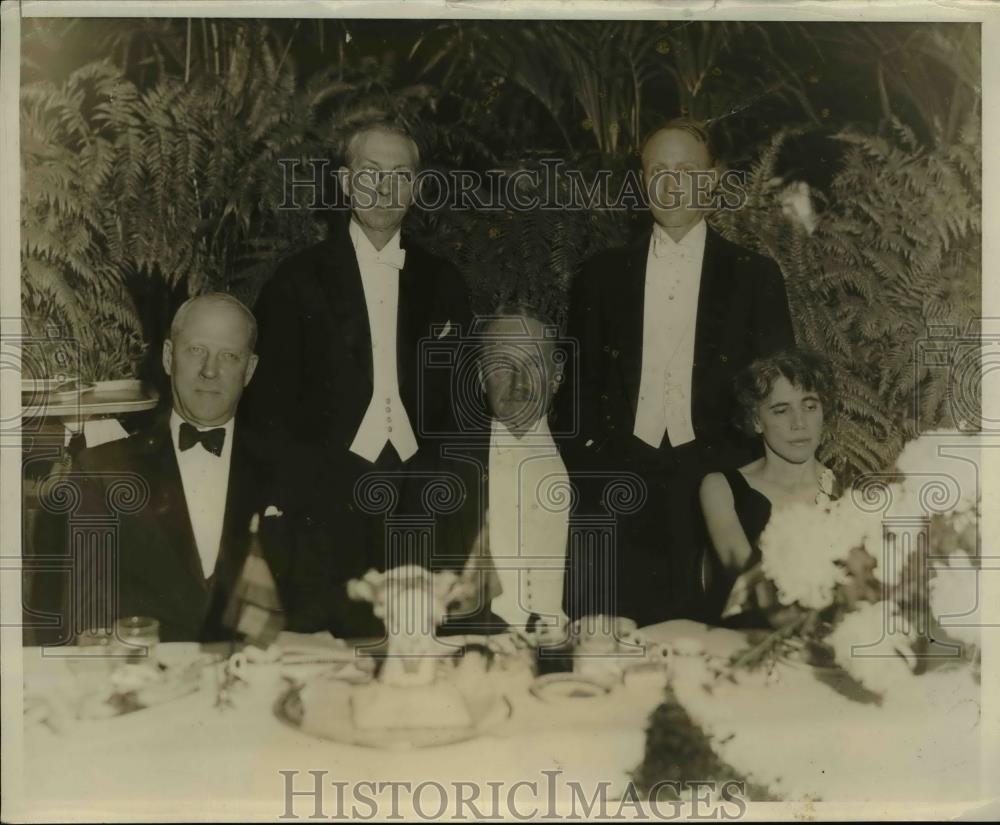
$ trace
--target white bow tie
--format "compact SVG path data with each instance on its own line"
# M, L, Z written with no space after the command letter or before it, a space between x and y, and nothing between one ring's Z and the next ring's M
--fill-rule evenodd
M659 232L653 232L653 253L655 257L659 258L677 249L679 245L666 235Z
M405 250L398 246L390 247L388 246L375 253L373 257L374 262L391 267L398 270L403 268L405 261Z

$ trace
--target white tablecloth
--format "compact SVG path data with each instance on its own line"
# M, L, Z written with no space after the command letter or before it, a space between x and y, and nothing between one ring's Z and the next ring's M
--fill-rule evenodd
M109 719L78 722L60 736L40 724L25 727L25 795L47 816L106 820L184 819L181 810L209 818L276 818L285 812L286 778L278 771L295 771L295 790L314 788L309 771L326 771L325 780L352 783L370 780L400 782L502 782L505 789L522 779L545 784L544 769L561 771L559 781L575 781L590 789L608 781L610 799L621 793L630 772L642 762L647 716L662 698L662 685L621 686L608 696L555 705L541 701L527 690L524 678L511 677L505 691L513 710L509 719L480 738L452 745L414 750L382 750L338 744L309 737L278 718L273 707L285 688L278 665L251 665L248 688L234 692L234 707L224 711L214 707L216 694L210 683L194 694L160 706ZM39 648L24 650L26 694L73 679L64 661L41 657ZM335 789L327 784L322 808L328 817L337 813ZM313 813L313 801L296 797L293 812L304 818ZM437 805L435 795L427 795L430 811Z
M649 713L662 701L663 689L654 679L622 685L606 697L551 704L536 698L513 676L504 686L514 711L509 719L483 737L463 743L421 750L379 750L335 744L308 736L277 718L273 706L284 688L278 665L253 665L250 687L235 695L235 708L218 711L212 685L172 703L107 720L80 722L60 736L40 724L26 725L24 745L25 795L37 817L103 820L204 819L273 819L286 812L286 779L279 771L292 771L295 790L312 789L311 771L325 771L324 782L501 782L507 788L519 781L547 782L541 771L559 771L560 799L569 780L591 789L610 782L609 798L621 791L642 760ZM745 646L743 634L673 621L647 630L649 639L677 646L672 665L674 690L693 718L718 742L720 755L739 771L794 800L909 802L916 799L960 801L980 798L978 717L967 698L979 695L957 676L922 675L913 695L876 706L854 703L817 679L808 667L790 668L775 681L749 675L737 685L716 684L711 694L702 689L708 672L702 651L721 658ZM64 661L43 657L38 649L24 650L25 694L63 684L71 677ZM323 810L327 818L338 813L334 786L325 784ZM311 798L295 798L292 811L302 818L314 813Z
M901 680L876 703L860 702L841 670L789 663L780 665L772 672L735 673L736 682L714 678L708 660L693 655L673 668L672 688L680 703L713 742L715 752L741 776L764 786L781 799L874 804L873 811L885 803L925 803L966 802L997 795L999 778L982 775L981 689L967 666L945 667ZM742 637L729 631L670 623L646 631L651 638L672 638L679 631L700 641L706 651L728 655L743 646Z

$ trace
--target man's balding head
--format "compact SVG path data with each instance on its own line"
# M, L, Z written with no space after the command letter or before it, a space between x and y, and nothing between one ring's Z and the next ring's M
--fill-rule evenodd
M643 179L648 191L651 212L656 222L677 241L705 216L706 210L705 200L711 204L711 191L714 187L718 171L707 129L694 121L679 119L668 122L650 135L644 143L641 154Z
M229 307L243 318L247 327L247 348L251 353L255 351L257 335L257 322L252 312L247 306L229 293L213 292L191 298L184 302L175 314L170 327L170 338L175 338L183 326L188 315L195 307L205 307L210 311L212 305L220 305Z
M563 361L559 347L558 327L534 308L524 305L509 305L500 307L485 327L486 339L481 350L480 371L490 413L514 434L520 436L548 414L554 396L562 380Z

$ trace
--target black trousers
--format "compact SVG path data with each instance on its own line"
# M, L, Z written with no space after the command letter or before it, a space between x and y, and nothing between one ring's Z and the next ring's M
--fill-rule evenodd
M370 569L383 570L405 565L419 565L431 570L441 568L441 560L435 556L440 519L428 508L434 501L424 493L442 472L437 451L424 445L404 463L392 445L387 442L374 463L344 450L334 457L317 450L298 455L285 487L296 492L290 494L293 525L281 590L288 609L288 629L308 633L326 629L343 638L381 635L383 627L366 602L355 602L347 597L347 583L362 577ZM457 559L452 567L460 570L463 559Z
M701 619L705 613L700 571L704 547L702 522L698 500L698 486L705 470L704 454L694 442L674 449L667 443L656 449L631 436L617 444L604 445L599 459L569 471L578 495L578 505L571 518L567 574L563 606L571 619L594 613L632 618L640 626L678 618Z

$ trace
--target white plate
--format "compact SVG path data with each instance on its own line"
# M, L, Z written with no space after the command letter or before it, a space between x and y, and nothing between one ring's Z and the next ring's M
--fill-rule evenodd
M532 694L543 701L558 703L603 697L609 693L612 688L577 674L571 673L551 673L536 678L530 688Z
M294 685L280 697L275 706L276 716L307 735L344 744L368 747L400 749L434 747L466 741L485 734L510 717L512 713L511 705L505 697L499 695L486 712L472 725L449 728L388 728L382 729L360 728L355 724L352 713L351 692L360 687L325 676L313 677L328 682L323 692L325 709L322 715L314 714L306 715L302 700L302 693L313 680L303 685Z

